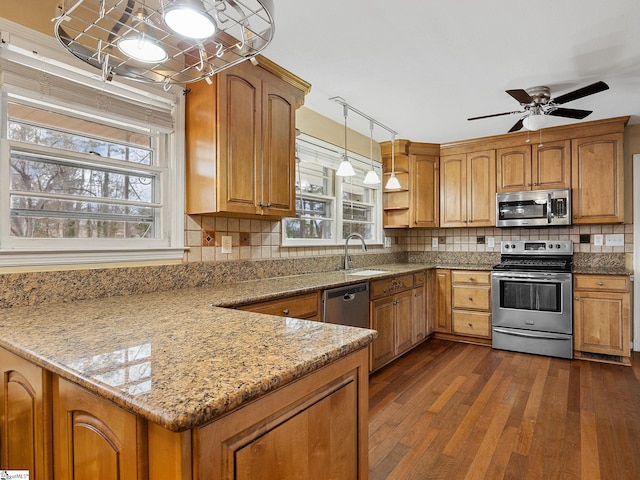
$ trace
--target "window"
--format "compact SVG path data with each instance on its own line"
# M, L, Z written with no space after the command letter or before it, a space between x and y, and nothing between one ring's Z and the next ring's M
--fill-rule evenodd
M0 93L0 266L46 265L183 259L183 159L176 154L183 135L178 133L182 121L180 96L149 87L139 88L113 82L102 82L94 72L85 72L54 58L43 59L37 52L4 43L0 46L0 70L2 74Z
M381 219L381 187L366 185L362 182L367 171L371 168L370 160L353 153L348 154L356 172L356 177L337 177L335 173L341 160L341 155L337 147L301 134L296 143L297 158L296 169L296 217L283 219L283 246L343 245L346 238L352 233L360 233L370 245L381 243L382 236ZM380 165L374 162L374 168L381 177Z

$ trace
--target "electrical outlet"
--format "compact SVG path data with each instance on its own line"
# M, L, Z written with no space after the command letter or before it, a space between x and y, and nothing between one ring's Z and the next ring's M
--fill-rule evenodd
M437 248L439 244L438 237L432 237L432 248Z
M603 235L601 234L597 234L593 235L593 245L596 246L602 246L603 244Z
M390 248L392 243L392 241L391 237L386 237L385 235L384 240L384 248Z
M230 236L222 236L221 239L221 253L226 254L231 254L232 252L232 237Z
M485 244L485 236L479 236L475 238L478 245L482 245Z
M615 246L624 246L624 234L609 234L605 235L605 245L608 246L614 247Z
M487 247L490 248L494 248L495 246L495 238L493 237L487 237Z

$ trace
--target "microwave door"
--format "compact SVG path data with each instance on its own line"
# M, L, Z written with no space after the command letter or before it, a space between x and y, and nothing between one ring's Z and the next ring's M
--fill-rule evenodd
M504 201L499 203L499 214L500 220L522 220L520 219L538 220L542 219L547 221L550 213L548 204L546 201L542 203L535 200L517 200L515 201Z

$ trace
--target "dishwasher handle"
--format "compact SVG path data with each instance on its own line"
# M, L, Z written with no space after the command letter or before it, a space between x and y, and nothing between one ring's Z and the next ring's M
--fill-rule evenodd
M346 293L345 295L344 293L343 300L346 301L350 301L354 299L355 299L355 293Z

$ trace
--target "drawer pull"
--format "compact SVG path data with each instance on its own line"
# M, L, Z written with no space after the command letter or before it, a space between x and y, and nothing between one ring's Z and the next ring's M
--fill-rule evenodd
M580 299L579 295L578 297L577 295L575 298L576 301L579 301Z
M468 299L469 301L473 301L473 297L471 296L469 296Z
M288 315L290 312L290 310L288 309L284 309L282 313L285 315Z
M469 278L468 276L468 280L471 282L475 281L474 280L474 278L470 276Z
M472 327L473 325L470 321L468 324L469 327Z
M604 282L601 281L599 282L598 283L599 286L604 286Z

